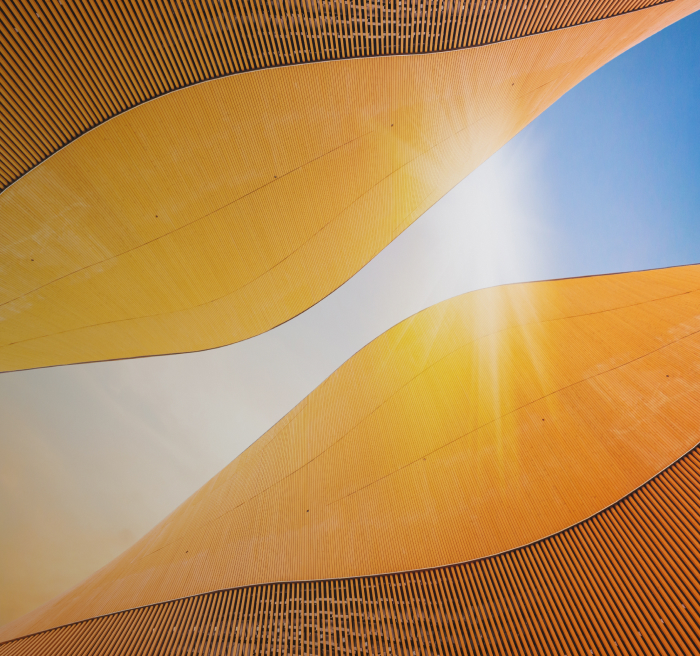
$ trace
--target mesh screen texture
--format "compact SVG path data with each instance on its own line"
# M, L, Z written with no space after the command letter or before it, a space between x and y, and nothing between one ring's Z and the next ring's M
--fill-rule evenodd
M9 0L0 6L0 44L2 69L0 171L0 191L78 136L121 112L160 95L195 83L235 73L290 64L368 56L425 53L483 45L594 21L661 4L665 0L496 0L396 0L387 3L376 0L225 0L88 2L84 0L40 0L31 4L22 0Z
M697 448L620 502L572 528L528 546L482 560L435 569L349 579L269 584L214 592L117 613L54 629L0 645L1 656L33 654L248 654L568 654L692 654L700 650L700 562L700 452Z

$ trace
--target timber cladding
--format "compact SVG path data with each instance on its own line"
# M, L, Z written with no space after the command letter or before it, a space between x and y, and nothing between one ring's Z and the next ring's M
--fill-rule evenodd
M245 0L178 2L97 2L51 0L34 3L10 0L0 6L0 46L4 65L2 94L3 140L0 156L0 191L61 147L102 122L149 99L198 82L235 73L276 66L326 60L381 55L427 53L488 44L598 20L661 4L665 0L626 0L571 2L563 0L539 0L446 2L434 0L396 0L387 3L376 0L274 0L251 2Z
M201 654L209 656L309 654L342 656L360 654L414 656L460 655L691 654L700 646L700 454L695 449L628 497L575 527L523 548L479 561L436 569L348 579L271 584L216 592L121 612L0 644L0 656L28 656L38 654L69 654L77 656Z
M526 654L691 653L698 652L700 516L700 265L672 269L506 286L463 295L424 310L384 333L350 359L282 420L120 557L64 595L0 630L0 654ZM3 74L0 174L0 248L4 277L0 292L0 371L210 349L254 336L300 314L345 282L442 196L577 82L632 45L700 7L700 0L372 1L300 0L1 3L0 28Z
M141 103L90 130L41 163L0 194L0 255L4 269L0 291L0 371L196 351L223 346L260 334L298 315L337 289L437 201L571 87L624 50L697 8L700 0L677 0L615 17L479 47L425 54L344 59L275 67L208 80ZM56 100L38 102L15 114L25 120L45 105L54 126L68 120L70 113ZM18 65L6 84L23 79L25 68ZM25 53L27 66L39 59ZM43 87L36 72L36 94ZM31 139L29 126L21 134Z
M451 563L467 563L453 572L480 572L484 562L516 566L520 554L541 554L573 570L551 576L563 587L546 602L559 613L574 576L582 588L567 603L584 605L569 619L574 627L599 610L587 597L589 541L618 524L620 509L605 511L693 449L700 441L700 265L662 270L504 286L465 294L428 308L390 329L352 357L293 410L129 550L64 595L1 629L5 640L104 615L182 598L204 601L203 592L239 589L235 594L278 594L277 590L322 590L323 581L396 581L385 573L430 570L429 578ZM695 560L690 546L677 559L670 547L686 535L692 546L697 525L693 500L697 487L693 472L677 479L685 497L659 497L684 523L672 529L660 509L649 515L639 541L667 561L668 585L693 590ZM613 578L605 574L596 585L629 586L631 598L658 608L632 575L646 582L654 562L640 553ZM623 534L632 536L639 518L634 495L627 503ZM557 551L562 540L582 550L574 564L572 550ZM628 616L615 617L619 625L636 626ZM664 487L656 481L644 495ZM310 583L297 589L284 581ZM512 551L533 544L532 551ZM566 538L561 533L578 524Z

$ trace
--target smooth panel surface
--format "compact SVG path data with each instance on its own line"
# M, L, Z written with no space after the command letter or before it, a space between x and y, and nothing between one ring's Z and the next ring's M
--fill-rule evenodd
M279 584L230 590L134 610L54 630L0 646L0 656L25 656L29 654L234 654L484 654L693 654L700 648L700 563L697 556L700 545L700 457L696 449L622 502L578 526L529 547L484 560L446 568L366 578Z
M112 563L63 596L9 625L1 635L10 637L106 613L204 592L250 584L365 576L442 566L497 554L549 536L591 516L624 497L700 442L700 265L656 271L506 286L466 294L433 306L389 330L351 358L290 413L139 542Z
M488 46L444 53L346 60L269 69L227 77L184 89L132 109L86 134L0 194L0 371L79 362L199 350L228 344L259 334L299 314L341 285L445 193L574 84L626 48L698 7L698 0L678 1L590 24Z

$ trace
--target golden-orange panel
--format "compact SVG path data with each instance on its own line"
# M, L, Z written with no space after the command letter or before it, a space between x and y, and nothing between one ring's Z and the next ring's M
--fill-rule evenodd
M628 47L698 7L698 0L679 0L614 18L487 46L442 53L331 61L242 73L192 86L154 99L107 121L66 146L0 194L2 277L0 289L0 371L80 362L199 350L228 344L261 333L304 311L348 279L438 199L575 83Z
M95 654L108 655L205 653L226 654L252 653L261 654L374 653L407 656L418 654L577 654L606 653L643 654L656 653L684 655L697 652L700 645L700 615L697 608L698 594L700 523L696 510L700 497L700 454L697 448L616 505L567 530L525 547L486 559L441 568L358 578L270 584L225 590L104 616L0 644L0 656L26 656L30 654Z
M700 265L665 270L505 286L466 294L431 307L390 329L351 358L283 419L122 556L65 595L10 625L0 636L10 637L110 612L214 590L260 583L367 576L447 565L496 554L542 539L589 517L624 497L700 442Z
M130 3L128 12L119 4L72 0L31 5L22 0L5 0L0 7L0 44L4 65L0 110L3 120L3 140L0 144L0 190L83 133L115 115L165 93L209 79L251 70L314 61L380 55L415 54L482 45L603 19L660 4L666 0L584 0L572 6L568 0L537 0L501 5L494 3L453 2L445 7L440 0L426 0L396 4L374 0L327 0L322 3L223 0L215 3Z

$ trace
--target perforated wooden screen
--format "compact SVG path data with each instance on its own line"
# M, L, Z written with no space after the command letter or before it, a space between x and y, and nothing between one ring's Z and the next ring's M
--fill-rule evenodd
M692 654L700 650L700 453L697 448L627 498L577 526L529 546L483 560L436 569L361 578L263 585L215 592L118 613L70 625L0 645L0 655L59 654L85 655L130 654L336 654L454 655L459 654Z
M660 4L664 0L586 0L574 3L563 0L472 1L408 0L381 2L374 0L246 0L174 2L149 1L101 2L44 0L34 3L8 0L0 5L0 45L3 89L0 99L3 141L0 150L0 190L81 134L111 117L149 99L198 82L243 71L314 61L382 55L432 52L487 44L589 22Z

